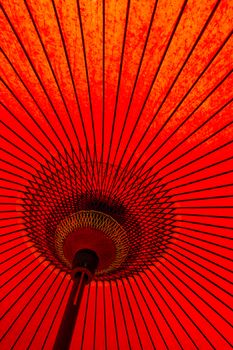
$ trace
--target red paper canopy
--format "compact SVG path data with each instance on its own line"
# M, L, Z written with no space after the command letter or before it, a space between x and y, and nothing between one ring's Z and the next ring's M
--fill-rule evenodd
M121 226L127 237L122 244L122 234L114 240L120 244L120 267L97 276L85 290L72 342L72 349L232 349L232 286L233 174L232 41L232 21L233 9L230 0L187 1L153 0L71 0L67 1L49 0L3 0L0 13L1 71L1 252L1 349L52 349L71 286L68 266L64 265L54 243L58 226L73 214L82 211L100 212L111 217Z

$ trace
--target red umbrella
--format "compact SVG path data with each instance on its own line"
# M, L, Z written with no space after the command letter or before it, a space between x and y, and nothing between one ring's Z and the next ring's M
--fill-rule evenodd
M76 0L63 1L53 0L2 0L0 20L1 64L1 267L1 349L58 349L69 348L61 342L72 336L71 349L233 349L232 300L233 161L232 24L233 7L230 0L187 1L153 0Z

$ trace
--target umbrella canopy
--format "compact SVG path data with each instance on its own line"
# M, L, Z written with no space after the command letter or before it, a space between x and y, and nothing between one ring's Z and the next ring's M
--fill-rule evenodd
M96 248L101 261L93 281L85 288L71 345L71 349L233 349L232 247L233 229L233 125L232 24L233 8L231 0L116 0L68 0L3 0L0 13L1 71L1 263L1 349L52 349L71 289L69 255L77 240L67 234L84 227L78 243L81 247Z

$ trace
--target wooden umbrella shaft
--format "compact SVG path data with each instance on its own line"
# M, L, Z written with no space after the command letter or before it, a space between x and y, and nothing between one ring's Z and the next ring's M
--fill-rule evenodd
M73 274L72 276L74 281L72 288L60 326L53 348L53 350L69 350L72 339L73 334L79 309L85 285L91 281L91 277L93 276L98 264L98 258L95 252L87 249L84 249L77 252L74 258L73 263Z
M76 277L73 283L72 289L65 310L56 339L53 350L69 350L74 330L78 313L79 308L81 301L84 289L86 283L85 278L85 272L82 272L80 276Z

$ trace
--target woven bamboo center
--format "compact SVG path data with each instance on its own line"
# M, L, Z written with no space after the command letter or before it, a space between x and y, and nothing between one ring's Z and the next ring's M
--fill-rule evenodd
M56 252L60 260L69 268L71 268L73 259L76 252L81 249L89 249L95 251L99 259L99 265L96 274L99 275L118 269L125 260L128 253L129 247L127 234L120 224L110 216L101 212L93 211L80 211L61 221L55 233L55 246Z

